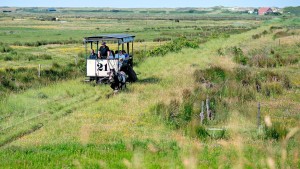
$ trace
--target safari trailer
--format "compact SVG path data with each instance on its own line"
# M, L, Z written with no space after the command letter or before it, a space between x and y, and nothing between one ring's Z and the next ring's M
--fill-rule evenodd
M117 72L124 71L127 76L126 82L133 82L137 81L137 76L133 69L133 50L134 40L135 36L126 34L108 34L104 35L85 37L83 41L84 41L86 54L86 76L89 77L89 81L96 80L97 83L109 83L109 78L112 71ZM123 61L120 60L119 55L115 57L105 59L96 57L97 58L91 59L89 56L89 50L94 49L96 56L100 47L103 42L105 42L108 44L117 44L117 49L118 51L122 50L126 50L128 57Z

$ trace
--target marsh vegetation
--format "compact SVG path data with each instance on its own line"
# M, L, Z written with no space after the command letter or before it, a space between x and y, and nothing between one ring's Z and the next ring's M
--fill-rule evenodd
M260 17L251 15L223 13L216 15L207 11L144 9L134 12L118 9L109 11L97 9L58 9L58 13L50 13L38 8L25 8L16 13L4 14L0 15L0 111L0 163L2 168L299 168L300 136L300 90L300 44L299 17L273 16ZM134 67L140 78L137 83L129 84L127 89L116 95L112 95L109 86L100 86L94 83L82 83L85 76L85 59L87 55L82 42L83 37L108 33L125 33L137 35L134 47ZM212 133L213 129L222 129L222 133L217 137ZM112 50L117 48L114 44L108 44ZM60 18L53 21L46 18ZM258 104L260 113L258 119Z

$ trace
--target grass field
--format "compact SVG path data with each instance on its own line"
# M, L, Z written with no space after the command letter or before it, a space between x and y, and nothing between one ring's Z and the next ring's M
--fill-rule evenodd
M182 20L178 23L168 20L134 19L130 20L100 19L83 11L83 18L75 17L77 13L73 11L62 16L61 20L66 22L40 21L33 19L35 15L25 12L19 15L14 14L1 17L0 36L3 48L0 57L1 98L0 105L0 168L272 168L300 168L299 154L300 150L300 90L300 53L300 31L296 26L300 24L299 18L277 18L266 21L256 21L245 19L238 20L235 18L218 21L202 20ZM139 81L128 85L126 90L114 96L109 86L82 82L85 76L80 67L84 62L74 65L75 58L84 58L84 47L80 42L84 36L107 33L124 33L135 34L140 41L135 43L135 54L142 58L134 68L138 75ZM199 44L199 48L184 48L178 52L169 52L165 55L155 56L144 56L143 50L151 51L173 41L180 36ZM201 103L210 97L215 119L200 121ZM26 69L37 68L38 64L48 69L59 72L57 79L54 75L48 74L54 79L46 78L38 79L36 69L28 73ZM225 128L225 135L218 139L207 134L210 128ZM261 104L261 126L257 128L257 102ZM60 74L67 70L62 67L68 67L68 72L74 77L65 77ZM160 37L171 38L166 41L155 41ZM39 41L46 41L46 44L35 45ZM35 78L24 80L24 76L31 76ZM60 44L55 41L65 41L67 44ZM149 16L157 17L157 12ZM182 14L182 18L192 15Z

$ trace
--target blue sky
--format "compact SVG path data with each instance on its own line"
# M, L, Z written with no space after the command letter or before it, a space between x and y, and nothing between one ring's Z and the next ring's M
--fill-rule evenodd
M273 7L298 6L300 6L300 0L0 0L0 6L5 6L28 7L103 7L126 8L137 8L141 7L146 8L146 7L150 8L167 7L165 8L184 7L204 7L221 6L219 5L225 6L229 6L252 7L260 7L264 6Z

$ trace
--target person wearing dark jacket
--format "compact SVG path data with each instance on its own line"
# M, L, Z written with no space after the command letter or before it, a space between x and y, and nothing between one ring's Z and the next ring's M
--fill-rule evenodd
M110 51L108 46L106 46L106 42L103 42L101 47L100 48L98 52L98 58L101 59L108 59L108 58L110 55Z
M94 53L94 49L91 49L91 51L89 59L96 59L97 57L95 51Z

